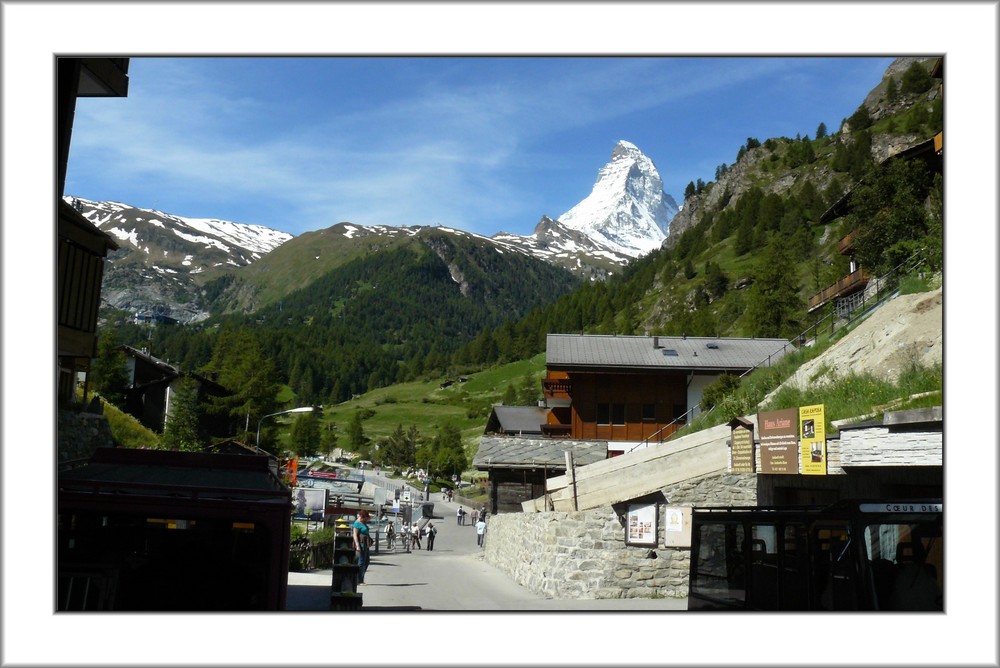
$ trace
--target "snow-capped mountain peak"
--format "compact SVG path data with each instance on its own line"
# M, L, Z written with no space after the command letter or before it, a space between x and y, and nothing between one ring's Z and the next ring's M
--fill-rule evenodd
M634 144L621 139L612 150L610 161L600 170L590 195L557 219L566 227L580 231L614 250L632 257L638 257L660 247L669 232L669 223L678 210L677 204L671 196L664 193L662 180L653 162Z

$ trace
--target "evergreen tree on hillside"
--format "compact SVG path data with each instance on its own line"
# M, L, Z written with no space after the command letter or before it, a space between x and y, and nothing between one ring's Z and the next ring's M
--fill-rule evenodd
M754 281L748 291L745 329L748 335L758 337L771 337L792 336L798 333L798 316L803 306L799 293L800 285L796 261L791 255L782 237L775 237L765 250L754 270Z
M890 75L886 83L885 93L886 99L889 103L895 103L899 95L899 90L894 77Z
M319 419L315 411L298 415L293 423L290 434L290 445L293 452L300 456L306 457L315 455L319 452L321 439Z
M862 103L848 120L852 132L857 132L868 128L872 125L872 120L869 112L866 106Z
M363 421L363 415L359 409L353 415L347 431L348 447L353 453L366 454L370 440L364 432Z
M114 405L120 407L124 406L125 393L129 380L124 351L120 349L115 333L112 329L106 329L99 338L97 356L90 370L90 377L94 390L100 394L105 400Z
M921 63L914 61L907 69L902 76L900 90L902 93L911 94L917 94L927 91L933 84L933 80L925 67Z
M816 139L822 139L826 137L828 133L827 127L824 122L820 122L817 128L815 133Z
M468 467L469 463L463 447L460 429L449 423L440 427L432 442L433 458L430 465L431 471L440 476L445 476L455 473L460 473Z
M270 359L266 357L258 341L248 329L227 329L220 332L210 364L202 371L230 392L227 396L210 398L207 410L212 413L229 415L234 418L236 428L244 440L255 440L256 425L262 417L275 411L278 388L275 371Z
M203 448L204 439L199 427L202 411L198 396L198 382L189 376L185 376L176 381L171 387L170 405L169 414L166 419L161 440L161 444L167 449L185 451L197 451Z
M857 231L856 250L858 260L870 273L880 274L896 266L917 251L930 245L939 245L938 232L932 230L924 203L931 191L932 180L924 163L919 160L890 160L872 171L868 179L853 190L850 199L850 212L846 217L849 228Z

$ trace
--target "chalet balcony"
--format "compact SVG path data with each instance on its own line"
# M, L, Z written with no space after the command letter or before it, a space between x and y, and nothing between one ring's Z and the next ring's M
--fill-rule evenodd
M557 380L544 380L542 383L544 393L546 397L552 397L557 395L566 396L570 396L572 389L572 382L568 379L561 379Z
M542 432L546 437L553 438L563 438L571 436L571 425L567 424L542 424L541 427Z
M808 311L811 312L815 310L834 299L848 295L863 289L867 284L871 277L862 269L859 269L841 279L835 284L829 287L809 298L808 305Z
M857 231L852 231L844 237L838 242L838 253L841 255L848 255L854 248L854 244L857 238Z

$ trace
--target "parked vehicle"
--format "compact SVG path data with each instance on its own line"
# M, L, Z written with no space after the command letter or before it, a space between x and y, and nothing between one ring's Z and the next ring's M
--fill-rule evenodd
M944 575L943 505L940 500L923 501L843 501L828 507L753 507L695 508L692 512L692 536L688 610L846 610L941 611L943 607Z

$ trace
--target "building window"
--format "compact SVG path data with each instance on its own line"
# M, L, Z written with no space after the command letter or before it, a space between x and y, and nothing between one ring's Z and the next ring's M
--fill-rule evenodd
M642 420L645 422L655 422L656 418L655 409L655 404L651 403L647 403L642 405Z
M625 425L625 405L616 403L611 405L611 421L613 425Z
M687 419L686 415L687 409L686 405L682 404L675 404L673 407L673 412L674 420L681 424L686 423Z
M606 425L610 424L610 404L606 403L598 403L596 409L596 423L599 425Z

